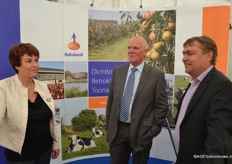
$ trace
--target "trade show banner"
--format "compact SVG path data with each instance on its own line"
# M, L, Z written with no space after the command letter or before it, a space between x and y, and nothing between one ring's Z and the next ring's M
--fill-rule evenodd
M42 1L21 0L18 6L18 16L11 18L10 13L6 16L20 23L13 31L17 33L18 39L9 38L5 35L0 40L1 46L1 62L0 66L1 74L0 80L8 76L2 76L2 72L12 75L3 64L8 63L8 52L11 45L21 42L25 43L29 42L36 46L40 52L40 69L37 78L47 84L52 96L55 100L57 114L56 119L58 132L60 137L61 153L58 159L50 161L53 163L97 163L100 159L102 164L109 163L109 147L106 141L105 120L106 118L105 111L113 67L127 62L127 43L132 36L139 35L144 36L149 45L149 50L146 56L145 61L147 64L160 69L165 73L167 96L168 94L169 112L168 119L171 126L174 128L174 120L176 113L176 107L179 98L188 82L188 76L184 71L184 67L182 63L182 56L183 44L185 40L193 36L207 35L215 39L218 46L218 61L216 67L225 74L227 73L227 67L229 35L229 29L230 7L229 3L223 3L215 5L180 6L162 9L154 7L147 9L126 10L114 9L101 9L91 8L52 2L41 0ZM170 163L175 160L175 155L167 128L164 127L161 133L158 137L154 138L149 161L159 160L165 162ZM0 32L6 34L10 34L12 29L0 27ZM5 22L4 11L0 10L0 23ZM10 39L10 44L4 45L5 38ZM4 0L6 5L11 2Z

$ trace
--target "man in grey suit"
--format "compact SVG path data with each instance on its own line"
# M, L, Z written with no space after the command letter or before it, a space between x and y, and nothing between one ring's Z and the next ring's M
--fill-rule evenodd
M165 119L167 117L168 109L167 97L165 87L165 78L164 73L157 69L145 64L144 60L145 54L146 56L148 46L146 40L140 36L132 37L128 44L128 57L129 63L118 66L114 68L110 87L106 111L106 121L107 141L110 145L110 154L111 164L128 164L131 152L132 156L133 164L146 164L148 161L153 138L159 134L161 130L161 124ZM127 93L127 83L131 83L133 81L134 88L132 89L131 98L125 100ZM136 68L134 72L134 80L131 80L129 76L132 72L132 68ZM128 106L126 117L122 116L124 111L124 106Z
M214 41L207 36L196 36L186 40L183 46L183 56L182 60L185 67L185 72L191 75L190 83L184 95L180 100L178 106L179 110L175 130L174 139L178 154L176 164L228 164L231 162L232 144L232 84L229 79L215 68L217 56L217 47Z

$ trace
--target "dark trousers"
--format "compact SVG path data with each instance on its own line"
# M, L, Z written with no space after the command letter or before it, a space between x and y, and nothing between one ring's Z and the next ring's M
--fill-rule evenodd
M132 158L133 164L146 164L149 158L151 146L152 146L152 142L151 140L151 144L143 150L141 151L137 151L133 150L130 144L130 126L125 124L119 123L118 130L115 138L113 142L111 143L110 144L110 163L113 164L129 164L130 154L132 154Z
M17 162L7 161L8 164L50 164L52 149L52 148L48 150L40 155L33 159L21 161Z

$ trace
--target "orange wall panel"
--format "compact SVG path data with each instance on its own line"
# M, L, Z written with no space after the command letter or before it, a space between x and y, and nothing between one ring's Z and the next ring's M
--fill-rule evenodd
M202 31L202 35L207 35L213 39L214 39L217 45L218 49L218 56L216 66L216 68L222 72L226 75L227 73L228 60L229 34L230 14L230 6L213 6L211 7L204 7L203 10L203 14Z

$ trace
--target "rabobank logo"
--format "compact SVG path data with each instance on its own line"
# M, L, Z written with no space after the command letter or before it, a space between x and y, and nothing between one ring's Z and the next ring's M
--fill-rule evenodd
M77 37L75 33L73 33L71 37L71 40L73 40L69 42L67 46L70 51L71 49L71 52L65 52L65 54L63 55L68 56L76 56L83 57L83 53L74 52L80 48L80 45L77 41Z
M76 37L75 33L73 33L71 38L72 40L73 41L68 43L68 48L71 50L78 50L80 48L80 44L76 41L77 37Z

